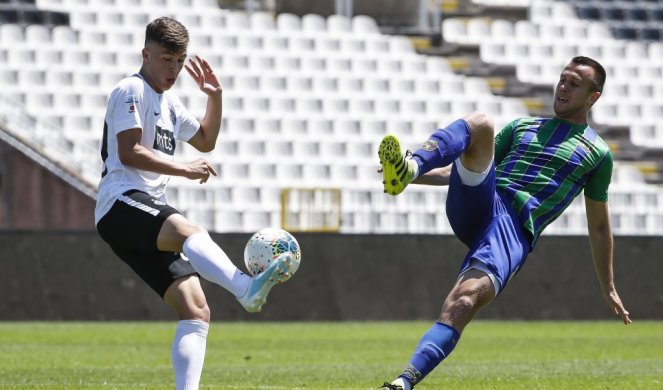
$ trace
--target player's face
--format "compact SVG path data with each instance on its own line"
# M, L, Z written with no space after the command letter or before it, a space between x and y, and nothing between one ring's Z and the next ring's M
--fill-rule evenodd
M186 52L182 53L175 53L154 42L148 42L147 46L143 49L143 69L146 74L148 82L156 92L161 93L171 88L175 83L179 74L182 69L187 56Z
M574 123L584 124L589 110L592 105L600 96L600 92L595 91L595 87L593 79L594 71L591 67L572 63L567 65L561 74L559 81L556 87L553 108L556 116Z

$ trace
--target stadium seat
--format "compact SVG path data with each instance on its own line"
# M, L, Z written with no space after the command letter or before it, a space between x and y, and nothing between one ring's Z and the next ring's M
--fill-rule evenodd
M394 36L389 39L389 50L391 54L398 55L404 55L411 54L415 53L414 47L409 39L405 37L401 36Z
M379 34L379 28L375 20L371 17L363 15L357 15L352 18L352 30L354 33L359 34L364 37L375 34Z
M306 32L313 33L322 32L327 30L325 19L321 16L316 14L307 14L302 17L302 30Z
M467 38L468 42L473 44L477 44L486 39L491 39L492 36L490 20L482 18L471 18L467 23L466 30L467 28Z
M226 30L236 33L243 30L250 30L250 22L249 18L246 13L242 12L228 12L225 19L226 23Z
M660 42L663 37L661 34L661 29L654 27L644 27L638 31L637 39L644 42Z
M7 45L7 47L11 47L11 45L18 45L25 42L25 32L23 28L19 25L13 24L2 24L0 27L0 41L3 45Z
M374 36L376 37L370 36L365 41L365 48L367 53L373 55L380 55L389 51L390 47L390 43L388 38L381 36Z
M302 27L302 23L300 18L296 15L289 13L282 13L277 16L276 22L279 32L296 32L301 31Z
M618 21L622 21L626 19L625 9L619 7L619 5L614 5L609 2L604 3L600 3L601 5L600 11L602 20L611 22Z
M252 31L270 31L276 29L276 24L274 19L271 14L263 12L255 12L250 15L250 25Z
M595 21L601 20L602 16L601 15L601 11L597 7L592 4L580 4L576 9L578 17L582 19L593 20L597 20Z
M496 40L503 41L513 38L515 33L513 23L510 21L502 19L495 19L490 25L490 34L492 38Z
M465 21L459 18L446 18L442 23L442 36L447 42L459 44L463 44L467 42L467 27Z
M622 25L613 28L613 33L615 37L619 39L634 40L638 38L638 32L636 28L632 26L626 25Z
M351 19L345 16L336 14L334 15L330 15L327 19L327 31L330 33L340 34L351 33L352 31L352 26Z

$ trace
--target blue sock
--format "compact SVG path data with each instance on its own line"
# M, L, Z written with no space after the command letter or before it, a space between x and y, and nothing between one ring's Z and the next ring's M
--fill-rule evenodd
M442 167L449 165L454 161L466 150L469 145L470 139L470 131L468 123L462 119L458 119L447 126L434 132L424 144L419 149L414 152L412 157L419 164L419 176L435 168Z
M436 322L424 335L421 339L407 366L399 376L410 382L414 386L426 376L452 352L461 336L455 328L440 322Z

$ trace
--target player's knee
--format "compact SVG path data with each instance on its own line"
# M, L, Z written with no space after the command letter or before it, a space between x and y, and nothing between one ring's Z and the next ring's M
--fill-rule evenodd
M180 314L181 319L190 320L194 320L203 321L209 323L211 316L211 312L209 307L206 301L199 301L190 303L184 308Z
M197 225L190 222L189 223L182 227L182 234L186 237L190 236L194 234L205 232L207 232L208 231L204 228L198 225Z
M473 312L477 311L485 300L484 297L486 289L483 285L484 284L477 283L467 286L466 284L462 289L457 289L451 294L452 304L456 310L463 312Z
M211 318L211 312L209 307L206 302L204 304L197 307L194 310L193 316L195 320L203 321L209 323Z
M474 112L466 117L465 119L468 123L472 132L473 137L480 139L485 139L489 140L493 143L494 135L494 124L491 118L486 114L482 112Z
M459 294L454 297L452 305L454 312L459 312L463 313L472 312L476 304L476 299L472 295L464 294Z

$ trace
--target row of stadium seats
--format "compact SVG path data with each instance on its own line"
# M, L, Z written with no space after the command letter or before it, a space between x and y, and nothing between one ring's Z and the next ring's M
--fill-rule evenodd
M647 22L663 22L663 6L660 2L650 1L576 1L571 2L575 7L579 17L583 19L600 20L605 22L622 21Z

